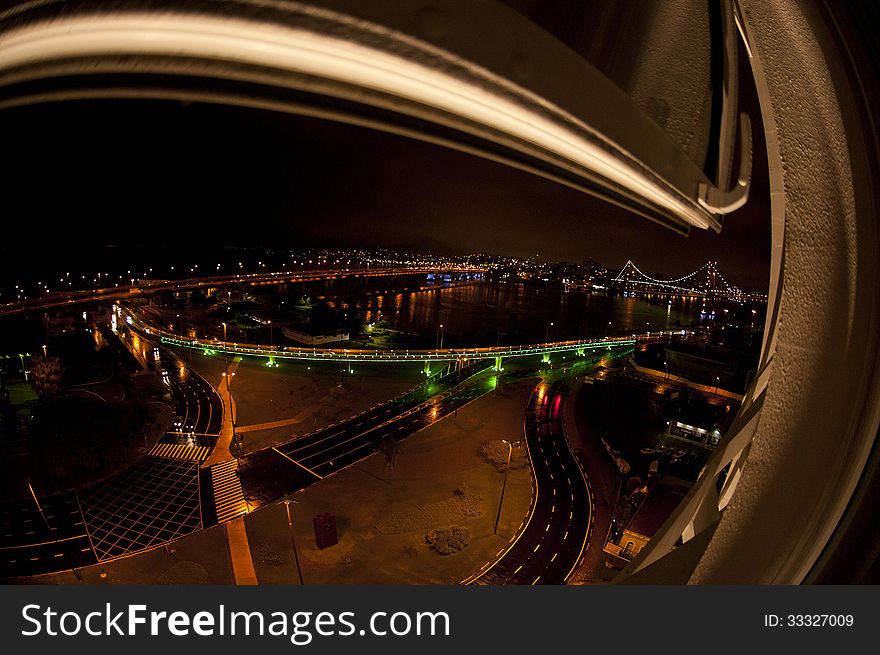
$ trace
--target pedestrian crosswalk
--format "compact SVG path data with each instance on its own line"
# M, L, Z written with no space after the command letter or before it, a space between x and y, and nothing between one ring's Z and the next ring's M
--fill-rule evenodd
M211 467L211 477L217 514L218 523L222 523L242 514L248 511L240 481L237 472L237 460L232 460Z
M193 445L195 446L177 444L157 443L148 454L155 457L201 461L207 458L211 451L211 447Z

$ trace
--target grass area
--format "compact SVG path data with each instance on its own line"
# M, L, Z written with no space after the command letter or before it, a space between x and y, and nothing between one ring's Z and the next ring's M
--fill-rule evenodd
M14 406L21 406L37 401L37 396L29 382L17 382L5 385L10 395L10 403Z
M87 385L64 388L57 398L50 401L39 401L29 385L22 383L10 387L10 394L20 413L28 414L25 426L18 434L26 445L3 457L0 490L6 499L29 498L28 480L39 494L48 495L71 488L78 488L108 477L128 467L156 443L171 421L173 413L168 405L159 400L155 392L145 393L146 378L137 378L133 383L128 399L119 381L110 379Z

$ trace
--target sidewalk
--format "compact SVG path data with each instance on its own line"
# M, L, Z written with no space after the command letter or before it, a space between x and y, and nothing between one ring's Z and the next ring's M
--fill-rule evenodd
M258 581L251 554L244 516L240 516L226 523L226 530L235 584L240 586L245 585L257 585Z
M572 448L585 471L591 487L593 507L593 526L583 562L570 579L569 583L582 583L604 578L604 568L605 556L602 550L611 525L611 520L618 484L615 467L599 441L589 429L582 402L584 395L590 392L589 387L584 384L582 379L578 379L570 390L564 410L564 420L566 432Z
M202 463L202 467L209 467L233 459L230 449L234 435L233 415L235 417L235 402L231 395L229 386L225 377L221 377L219 383L214 386L221 398L224 410L220 436L210 456ZM238 367L241 358L240 356L233 359L228 368L230 379Z

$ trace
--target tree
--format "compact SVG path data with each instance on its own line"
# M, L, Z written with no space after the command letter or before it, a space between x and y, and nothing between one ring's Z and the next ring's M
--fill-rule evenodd
M396 441L390 436L385 436L380 441L377 447L377 452L385 456L387 464L389 468L389 484L393 479L393 468L399 456L403 452L403 448L402 444Z
M63 371L60 361L57 357L35 357L34 362L31 369L32 381L34 389L40 399L45 400L54 398L60 389L61 382L61 378Z

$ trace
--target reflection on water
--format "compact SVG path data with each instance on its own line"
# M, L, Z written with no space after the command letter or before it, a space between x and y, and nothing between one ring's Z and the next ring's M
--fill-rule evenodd
M567 292L558 287L492 282L479 282L436 290L377 295L361 301L356 308L360 318L367 324L386 320L394 329L432 339L439 338L441 324L445 345L470 344L486 345L520 343L598 335L684 327L699 322L703 299L687 298L669 299L660 297L636 298L611 297L583 292Z

